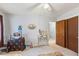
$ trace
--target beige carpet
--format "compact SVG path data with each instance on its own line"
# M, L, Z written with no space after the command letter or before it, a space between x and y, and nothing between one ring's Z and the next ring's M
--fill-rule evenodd
M41 54L38 56L65 56L60 52L51 52L53 53Z
M57 51L55 52L48 53L44 54L46 53L42 54L37 55L39 56L64 56L63 53ZM22 56L21 52L22 53L21 51L14 51L12 52L6 53L4 52L0 55L12 56Z
M46 46L42 46L28 49L27 48L23 51L13 51L8 53L4 52L0 53L1 56L5 55L6 56L46 56L44 55L51 56L56 56L62 54L60 55L69 56L77 56L77 53L74 52L68 49L61 47L57 45L53 44L53 46L52 47Z
M10 56L21 56L21 51L14 51L7 53L5 52L1 52L0 55L3 56L1 55Z

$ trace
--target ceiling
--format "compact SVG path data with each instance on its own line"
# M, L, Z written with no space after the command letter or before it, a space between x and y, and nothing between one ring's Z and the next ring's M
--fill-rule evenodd
M50 8L49 9L51 10L48 10L43 8L45 4L41 3L0 3L0 11L2 11L4 13L13 14L17 15L21 15L29 13L35 11L33 10L37 10L37 13L40 11L45 11L45 10L52 13L52 14L56 15L60 15L69 11L75 8L79 7L79 4L77 3L48 3L48 4ZM39 10L39 11L38 11L38 10Z

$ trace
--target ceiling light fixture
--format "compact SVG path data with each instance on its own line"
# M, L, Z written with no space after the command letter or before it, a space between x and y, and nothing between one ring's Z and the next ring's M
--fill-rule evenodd
M44 8L47 9L49 8L49 5L48 4L44 4Z
M49 11L51 11L51 8L49 4L45 4L44 3L43 8Z

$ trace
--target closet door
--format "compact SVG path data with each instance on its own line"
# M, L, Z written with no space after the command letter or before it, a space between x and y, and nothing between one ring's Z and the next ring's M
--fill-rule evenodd
M0 47L4 46L3 45L3 19L1 15L0 16Z
M66 20L61 20L63 21L57 21L56 24L56 44L60 45L61 46L66 47Z
M67 24L68 25L67 28L68 26L67 30L68 28L67 37L67 48L71 49L73 51L78 52L78 17L72 17L74 18L69 18L71 19L67 20Z

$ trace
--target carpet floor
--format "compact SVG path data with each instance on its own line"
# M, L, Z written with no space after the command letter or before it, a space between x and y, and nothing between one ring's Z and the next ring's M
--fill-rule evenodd
M27 48L23 51L13 51L8 53L4 52L1 52L0 55L2 56L6 55L4 56L37 56L41 55L42 56L48 54L54 53L54 52L59 52L65 56L77 56L77 53L74 52L70 50L59 46L55 44L54 43L52 47L47 46L43 46L32 48ZM49 56L51 56L50 54ZM56 53L57 54L59 53ZM54 55L55 57L55 54ZM53 56L53 55L52 54L52 56Z

